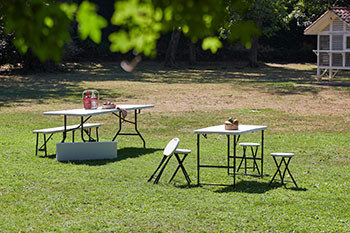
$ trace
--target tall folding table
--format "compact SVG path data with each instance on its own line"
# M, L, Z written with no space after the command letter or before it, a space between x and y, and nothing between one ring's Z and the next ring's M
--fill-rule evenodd
M267 126L249 125L239 125L238 130L225 130L225 125L216 125L218 126L213 126L196 130L194 130L194 134L197 134L197 185L216 185L231 186L235 187L236 183L236 175L238 175L236 168L236 157L237 159L236 150L237 144L239 140L241 135L258 131L261 131L261 167L260 172L261 170L260 176L263 177L263 164L264 132L267 128ZM213 134L226 135L227 139L227 165L215 165L201 164L200 155L201 155L200 150L200 139L202 134L206 138L208 134ZM222 168L227 169L229 175L233 175L233 184L228 184L206 183L200 183L200 172L201 168ZM231 154L231 149L230 140L231 134L233 137L233 154ZM232 166L230 163L231 159L233 161Z

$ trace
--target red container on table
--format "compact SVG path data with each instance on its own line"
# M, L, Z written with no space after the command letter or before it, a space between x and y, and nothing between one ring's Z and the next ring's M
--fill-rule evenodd
M85 109L97 109L98 107L99 95L98 91L94 90L84 90L82 94L83 100L83 105Z

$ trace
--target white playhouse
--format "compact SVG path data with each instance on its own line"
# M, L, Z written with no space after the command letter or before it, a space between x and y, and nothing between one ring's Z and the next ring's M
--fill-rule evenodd
M307 35L317 35L317 50L313 50L317 56L317 76L318 82L328 72L329 80L332 80L338 71L339 70L350 70L350 7L333 7L328 10L314 22L310 26L305 29L304 34Z

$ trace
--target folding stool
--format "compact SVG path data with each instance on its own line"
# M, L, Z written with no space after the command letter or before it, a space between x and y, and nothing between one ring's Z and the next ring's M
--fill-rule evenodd
M172 155L175 154L175 156L179 164L171 178L169 182L171 182L180 168L181 168L182 171L189 185L191 181L188 174L183 165L183 162L187 156L191 151L192 150L182 149L177 149L177 147L180 141L178 138L173 138L167 145L163 152L163 157L160 163L155 171L148 180L149 183L155 176L156 176L155 181L154 179L154 184L157 184L162 174ZM179 156L179 154L183 154L185 156L181 159ZM156 175L157 173L160 168L158 175Z
M259 168L257 164L256 160L262 160L259 158L257 158L257 155L258 149L260 145L259 143L254 143L246 142L242 143L238 143L240 144L238 145L243 147L243 153L242 157L236 157L241 159L240 163L237 169L237 171L238 173L240 169L244 168L244 174L247 174L247 169L252 169L254 172L256 168L259 175L261 175ZM253 160L253 165L252 167L248 167L247 163L247 159L249 159ZM247 151L246 151L249 146L251 149L251 151L252 157L247 157ZM244 165L242 168L243 163L244 161Z
M286 183L284 182L293 182L297 189L298 187L290 171L288 166L292 157L294 156L294 153L283 153L280 152L276 153L271 153L271 155L273 158L277 168L277 170L273 176L269 184L270 186L277 174L278 173L281 179L281 183L282 185ZM285 180L285 176L286 172L288 172L292 180L293 181L287 181ZM283 175L281 169L283 163L284 165L284 166ZM277 157L281 158L280 162L278 164L277 158L276 160Z

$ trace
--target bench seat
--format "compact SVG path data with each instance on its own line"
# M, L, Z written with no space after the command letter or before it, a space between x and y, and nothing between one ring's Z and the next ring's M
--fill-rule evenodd
M41 133L46 134L57 133L64 132L64 126L59 127L49 128L43 129L33 130L33 133ZM102 123L86 123L82 125L85 129L99 127L103 125ZM67 131L70 131L80 129L79 124L75 125L70 125L66 127Z
M49 128L33 130L33 134L37 134L36 141L36 156L38 153L38 151L43 151L45 152L45 156L47 156L47 143L53 135L53 134L58 133L62 133L65 131L63 126L59 127ZM98 136L98 128L104 124L101 123L84 123L83 126L84 131L88 134L90 142L92 138L91 135L91 130L92 128L96 128L96 141L99 141ZM70 125L66 126L66 132L71 131L72 133L72 142L74 142L74 134L75 130L79 130L81 129L80 124L75 124L77 125ZM39 147L38 145L39 141L39 134L43 134L44 140L43 144ZM47 134L51 134L50 135L47 139L46 136Z

